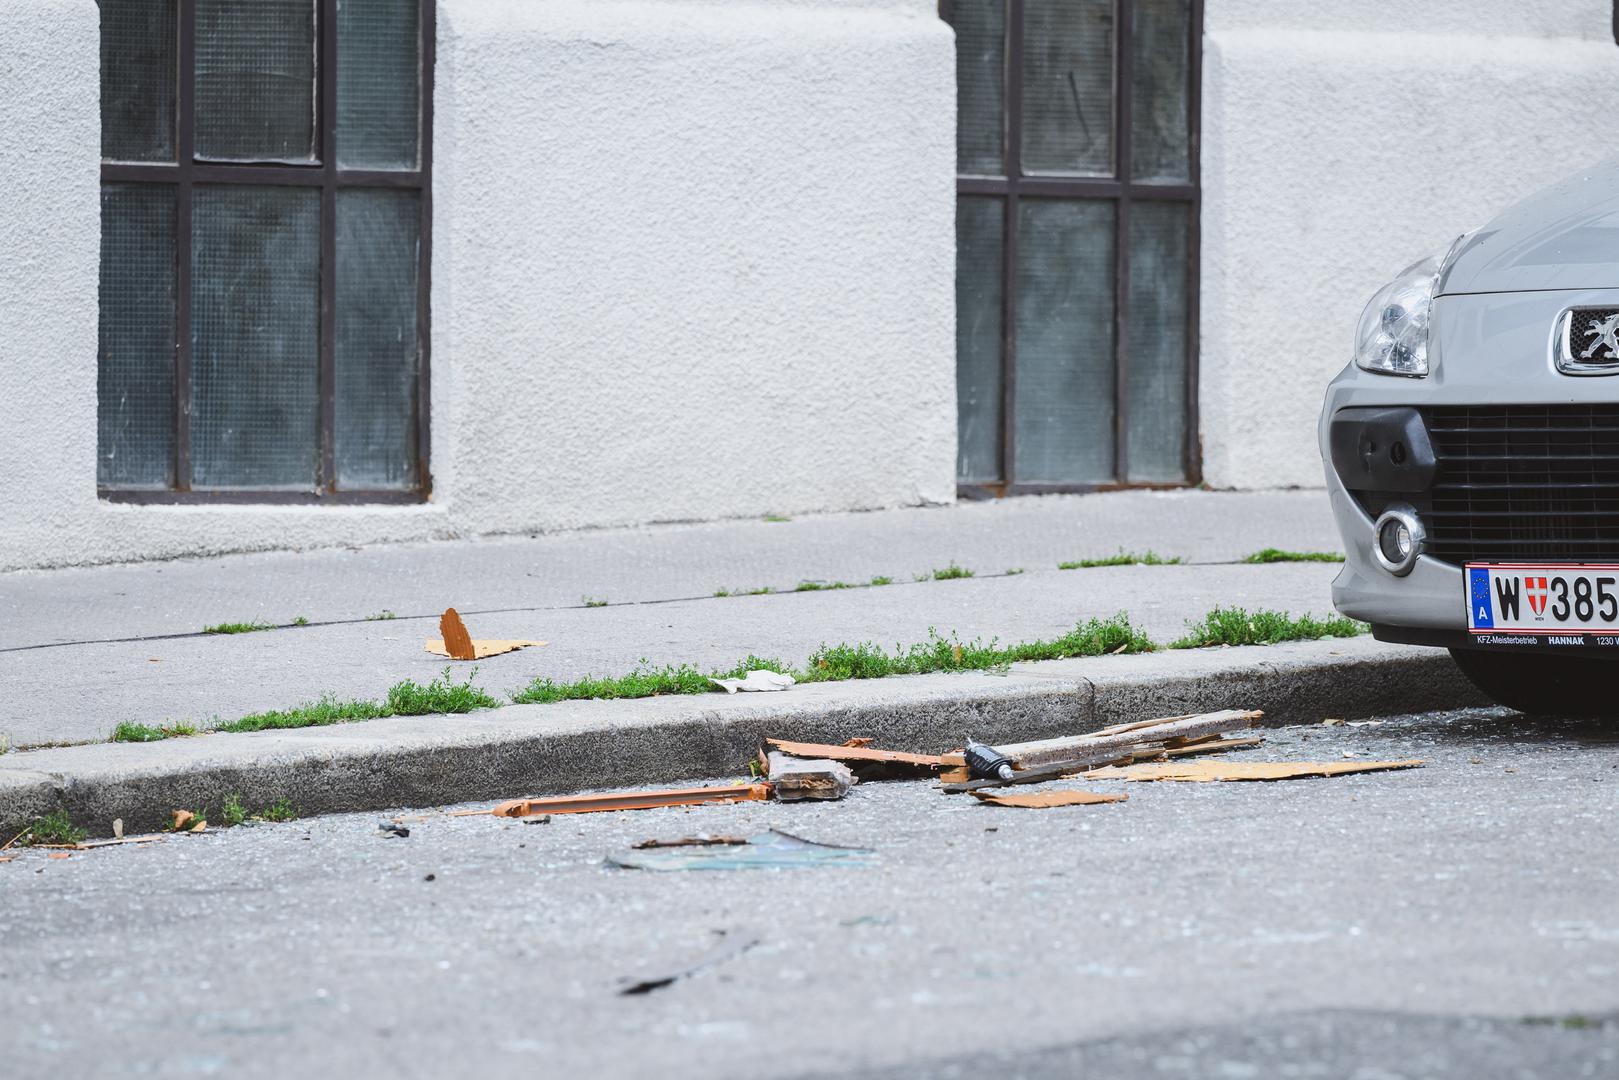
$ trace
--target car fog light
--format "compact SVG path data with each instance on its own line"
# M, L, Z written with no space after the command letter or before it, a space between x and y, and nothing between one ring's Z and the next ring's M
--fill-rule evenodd
M1413 508L1405 505L1388 508L1376 521L1374 553L1380 565L1394 575L1403 576L1410 572L1422 550L1425 534L1423 527Z

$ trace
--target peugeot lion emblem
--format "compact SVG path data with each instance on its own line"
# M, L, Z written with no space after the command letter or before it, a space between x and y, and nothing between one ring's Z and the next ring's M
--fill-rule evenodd
M1576 375L1604 375L1619 374L1619 308L1572 308L1565 311L1560 318L1556 336L1556 366L1562 373Z

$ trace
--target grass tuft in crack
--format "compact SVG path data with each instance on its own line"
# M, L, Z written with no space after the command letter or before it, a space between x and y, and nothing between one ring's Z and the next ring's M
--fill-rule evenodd
M273 624L256 622L228 622L203 627L202 633L210 635L222 635L237 634L271 630L276 628Z
M143 742L158 741L169 738L197 736L200 731L193 725L185 722L169 725L154 726L135 722L121 722L114 728L110 741L123 742Z
M1367 624L1337 616L1320 619L1309 616L1294 617L1286 613L1262 610L1250 613L1241 608L1215 608L1199 623L1188 623L1188 635L1168 645L1174 650L1219 645L1269 645L1287 641L1314 640L1329 637L1347 638L1363 634L1368 630Z
M288 822L297 820L299 816L298 812L287 797L282 797L254 816L259 820L270 822Z
M943 568L933 570L929 578L919 579L924 580L930 579L937 581L971 578L975 576L974 571L959 566L953 560L949 565Z
M996 670L1015 662L1101 655L1107 653L1152 651L1153 645L1145 634L1131 626L1127 616L1121 613L1107 620L1091 619L1056 640L1028 642L1002 647L995 640L963 642L953 634L948 639L931 630L927 642L889 652L872 643L824 645L811 656L805 673L794 673L802 682L814 682L877 678L899 674L922 674L945 671Z
M249 813L237 793L225 796L222 805L221 819L224 826L240 826L249 820L268 822L283 822L296 820L298 815L288 798L282 797L256 814Z
M19 846L70 845L82 842L88 836L85 830L74 825L65 811L57 810L38 817L16 841Z
M1163 558L1150 550L1140 553L1126 552L1121 549L1116 555L1099 558L1087 559L1058 563L1058 569L1066 570L1135 565L1160 566L1183 564L1180 557Z
M588 597L582 597L582 603L585 608L600 608L608 606L609 601L605 599L599 599Z
M803 581L792 591L801 592L850 589L860 587L850 583L839 581L824 582L818 581Z
M218 725L216 731L233 733L318 726L395 716L470 712L478 709L498 707L501 703L482 689L471 684L478 669L473 668L464 684L451 681L449 668L445 668L440 677L425 685L406 679L390 688L385 702L342 701L329 694L317 700L286 710L274 710L253 714Z
M893 584L894 579L892 577L879 575L872 578L867 584L872 587L879 587Z
M568 700L634 698L680 694L698 694L713 689L707 677L689 664L659 668L639 668L627 675L614 678L589 676L570 682L559 682L545 677L537 678L526 687L512 694L512 701L517 704L550 703Z
M1344 554L1329 552L1299 552L1267 547L1245 557L1242 561L1249 564L1263 564L1293 562L1307 562L1340 563L1344 561Z
M385 609L379 612L365 616L363 621L388 621L395 620L397 617L393 610Z

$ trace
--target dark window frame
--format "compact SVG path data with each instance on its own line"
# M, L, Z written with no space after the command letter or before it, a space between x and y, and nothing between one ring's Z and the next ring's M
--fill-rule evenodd
M1002 283L1002 374L1000 482L958 482L959 497L988 498L1019 494L1077 493L1129 489L1173 489L1199 485L1202 481L1198 399L1200 218L1201 204L1200 161L1203 0L1190 0L1188 111L1188 183L1170 183L1134 180L1130 177L1134 146L1132 132L1134 0L1115 0L1114 67L1114 177L1026 175L1022 162L1024 0L1007 0L1003 79L1003 177L957 174L957 195L1000 197L1004 211ZM1019 482L1015 476L1016 326L1019 202L1023 199L1089 199L1113 201L1115 209L1114 481L1071 483ZM1184 481L1168 483L1128 482L1130 204L1149 201L1187 203L1190 221L1187 254L1187 372L1186 425L1183 446ZM949 20L953 0L940 0L940 15Z
M102 162L101 183L161 185L175 190L176 305L175 310L175 485L169 489L98 488L98 497L111 502L146 504L409 504L427 501L431 495L430 452L430 326L433 92L436 31L436 0L419 0L418 34L419 96L418 167L414 170L340 169L337 160L337 0L316 0L316 133L320 162L312 165L200 163L195 158L195 50L196 0L177 0L177 90L174 163ZM313 491L246 489L238 490L192 489L191 388L192 213L194 184L314 187L321 190L321 212L317 453L316 483ZM335 449L336 192L344 187L419 191L419 232L417 296L417 487L404 490L336 490Z

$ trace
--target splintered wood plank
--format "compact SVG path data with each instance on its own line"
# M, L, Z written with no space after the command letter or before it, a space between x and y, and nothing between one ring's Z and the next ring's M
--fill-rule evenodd
M1063 806L1113 803L1126 801L1128 796L1121 793L1108 793L1078 790L1063 790L1031 793L1018 793L999 791L974 791L974 797L986 804L1009 807L1040 809Z
M783 753L795 757L821 759L846 762L867 762L915 766L919 768L936 769L941 765L941 756L935 755L876 749L868 746L858 746L806 743L777 739L767 739L767 743Z
M1419 759L1376 761L1307 762L1254 762L1250 761L1174 762L1143 764L1099 769L1086 774L1088 779L1114 779L1130 781L1178 781L1182 782L1265 781L1327 777L1368 772L1405 769L1423 766L1425 762Z

